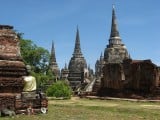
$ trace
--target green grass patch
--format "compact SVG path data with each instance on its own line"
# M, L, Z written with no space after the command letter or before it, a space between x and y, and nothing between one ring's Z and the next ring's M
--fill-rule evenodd
M93 100L74 98L75 99L67 100L50 100L49 102L49 106L48 108L49 110L47 114L33 115L29 116L25 115L18 115L13 118L6 117L4 118L0 118L0 120L28 120L32 119L37 120L160 120L160 103L142 102L132 102L128 101L112 100Z

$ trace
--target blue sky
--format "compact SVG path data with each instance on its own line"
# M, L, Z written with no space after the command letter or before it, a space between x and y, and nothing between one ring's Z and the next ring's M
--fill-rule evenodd
M82 52L88 64L93 68L97 59L104 50L108 42L109 37L110 33L111 25L112 4L115 4L116 11L116 15L118 20L118 26L123 43L125 44L130 54L133 59L151 59L155 64L160 65L160 6L159 8L160 2L159 0L0 0L1 4L0 11L0 24L4 24L13 25L15 30L24 33L24 38L33 40L35 44L36 44L49 50L50 52L52 40L54 41L55 45L57 62L60 68L64 67L65 63L68 63L72 55L74 47L76 34L76 30L77 24L79 27L81 46Z

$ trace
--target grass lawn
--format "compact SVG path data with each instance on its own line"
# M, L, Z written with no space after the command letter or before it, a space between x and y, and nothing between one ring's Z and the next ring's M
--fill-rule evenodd
M6 117L4 118L0 118L0 120L144 120L160 120L160 103L146 102L134 102L115 100L95 100L83 99L75 98L75 97L70 100L50 100L49 103L48 110L49 108L48 114L32 115L31 116L25 115L18 115L13 118Z

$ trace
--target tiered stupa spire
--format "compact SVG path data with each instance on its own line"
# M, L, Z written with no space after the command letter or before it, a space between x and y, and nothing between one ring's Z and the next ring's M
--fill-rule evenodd
M50 62L57 64L56 62L55 51L54 42L52 40L52 44L51 53Z
M120 35L118 30L118 26L116 16L115 10L115 6L113 4L112 11L112 18L111 31L109 40L109 44L111 45L115 45L122 44L121 41Z
M50 58L50 65L49 65L51 70L52 70L53 73L56 77L57 80L60 76L60 71L58 67L58 65L56 61L56 57L55 52L54 42L52 41L51 55Z
M76 36L75 45L73 55L70 60L68 68L69 70L69 74L68 79L72 88L75 89L77 85L81 84L81 82L82 84L84 79L83 76L84 76L83 73L85 68L87 68L87 66L85 58L84 59L83 55L81 51L80 40L79 30L77 26Z
M78 25L77 27L76 38L75 42L75 46L74 50L73 57L82 57L82 55L80 43L80 39Z
M124 59L130 58L129 57L129 56L125 45L123 44L121 39L120 36L118 29L117 19L116 17L115 8L113 4L112 11L112 16L111 31L109 39L109 45L106 46L104 54L104 59L106 63L122 63Z

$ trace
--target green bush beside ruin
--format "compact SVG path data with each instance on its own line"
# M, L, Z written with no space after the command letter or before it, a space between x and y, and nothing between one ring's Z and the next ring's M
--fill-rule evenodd
M48 97L54 97L58 98L61 97L69 99L71 98L72 91L70 87L66 82L62 81L58 81L52 85L48 88L46 92Z

